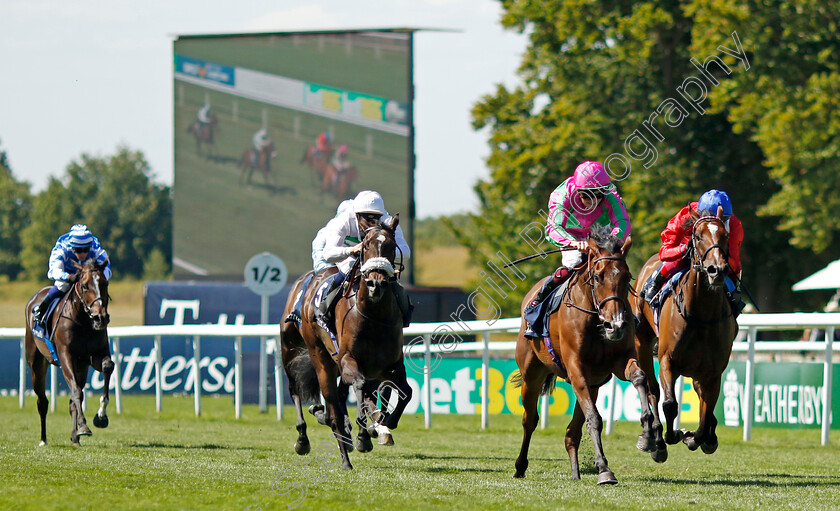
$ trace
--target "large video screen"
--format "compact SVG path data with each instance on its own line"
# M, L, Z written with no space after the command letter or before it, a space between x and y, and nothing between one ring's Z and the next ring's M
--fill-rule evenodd
M246 262L254 255L268 250L283 259L292 277L312 269L311 240L335 213L340 202L367 188L381 193L390 214L399 213L406 236L410 236L412 195L411 34L405 31L344 32L191 36L179 36L174 42L174 200L173 273L177 279L241 280Z

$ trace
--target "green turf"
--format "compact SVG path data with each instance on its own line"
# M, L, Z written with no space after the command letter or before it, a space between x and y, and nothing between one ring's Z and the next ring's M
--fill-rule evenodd
M49 447L39 448L35 400L29 397L25 409L17 409L17 397L0 397L4 437L0 445L0 509L86 508L141 509L283 509L300 494L297 490L282 496L271 490L288 488L296 481L306 484L307 496L297 509L622 509L836 509L840 495L837 459L840 451L836 437L828 447L819 447L819 432L757 429L752 442L741 442L741 429L720 427L720 449L711 456L689 451L682 445L672 446L668 462L658 465L634 447L639 425L622 422L604 442L609 462L620 483L615 487L596 486L591 442L585 436L582 448L582 481L570 481L568 462L562 440L567 418L553 418L549 430L536 430L531 445L530 467L525 480L510 479L521 439L520 417L491 415L489 430L479 431L479 416L433 416L433 429L424 430L422 415L406 416L395 434L396 447L376 446L371 454L351 453L355 471L328 470L314 465L308 467L309 480L297 468L299 463L315 462L313 455L298 457L291 448L296 436L291 408L282 422L277 423L273 410L262 416L253 405L244 407L244 419L234 420L231 398L203 399L203 418L194 418L192 397L165 397L163 413L155 413L153 396L126 396L123 414L117 416L111 403L111 427L82 440L82 448L70 447L66 396L59 399L59 411L48 416ZM313 450L333 446L330 431L308 419Z

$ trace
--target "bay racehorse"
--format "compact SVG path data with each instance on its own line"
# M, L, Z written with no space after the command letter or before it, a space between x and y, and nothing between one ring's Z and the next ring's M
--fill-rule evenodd
M108 261L99 266L92 258L79 267L71 288L59 301L51 318L46 319L49 323L47 330L50 334L70 393L69 411L72 419L71 442L79 446L79 437L93 434L86 423L82 407L89 366L101 372L104 378L103 394L100 399L100 407L93 421L96 427L105 428L110 423L106 411L109 400L109 384L114 365L111 356L106 328L109 321L108 306L108 282L103 273ZM40 303L50 288L46 287L38 291L27 303L25 313L26 318L25 351L26 360L32 373L33 388L37 397L37 407L40 415L41 435L40 445L47 445L46 424L48 401L45 392L46 373L51 359L47 346L32 334L32 308L36 303Z
M351 185L358 177L358 169L354 166L349 166L340 171L337 170L333 164L327 164L323 180L321 191L333 194L337 199L342 200L346 199L352 194Z
M673 291L663 303L658 328L655 324L653 312L647 302L635 297L634 312L641 321L635 335L641 368L649 375L651 406L659 420L658 402L660 397L660 389L653 375L653 355L659 359L659 379L664 395L662 406L666 421L665 441L671 445L682 440L690 450L696 450L698 446L708 455L717 450L718 442L715 432L717 421L713 413L721 387L721 376L728 363L738 326L725 292L724 282L728 273L728 234L723 221L723 210L719 207L715 215L693 213L688 220L693 230L686 255L690 262L689 268L677 282ZM681 375L692 377L694 388L699 398L699 425L696 431L674 430L674 422L679 411L674 389L675 381ZM654 254L643 266L638 282L639 289L660 263L658 256ZM658 462L667 461L667 449L664 445L651 455ZM653 354L653 344L658 334L658 352Z
M318 401L318 391L323 395L327 407L316 405L310 408L320 423L330 426L337 440L344 469L352 469L348 454L354 447L351 438L351 427L346 408L347 387L353 387L357 400L356 422L359 427L355 448L364 453L372 449L371 436L377 436L380 444L393 445L391 430L396 428L412 392L407 380L403 357L402 315L391 287L398 277L394 265L397 248L395 235L400 216L396 215L385 223L380 222L365 233L361 257L345 280L350 283L335 305L335 340L315 322L313 299L324 279L338 271L334 267L323 270L314 276L304 295L300 327L290 321L281 325L281 351L290 392L296 408L298 437L294 448L299 455L307 454L310 449L302 407L303 402ZM387 387L400 396L391 412L376 407L376 395ZM286 305L284 317L292 311L295 298L306 275L295 282ZM340 376L342 385L336 384Z
M306 164L311 170L311 182L315 185L323 185L325 176L327 172L327 168L335 150L331 143L324 150L318 151L315 145L308 146L301 157L300 164Z
M630 286L631 274L625 259L632 243L629 236L623 244L614 236L598 231L588 239L588 261L572 274L568 282L568 290L557 311L549 319L549 338L532 338L524 336L525 324L524 318L518 336L515 356L520 372L512 381L516 384L521 383L521 395L524 408L523 424L524 434L520 453L516 461L514 478L524 477L528 464L528 453L531 436L538 422L537 402L540 394L546 395L553 391L557 376L571 383L576 399L573 416L566 430L565 445L571 464L572 479L580 479L578 453L584 420L594 445L598 484L614 484L618 482L608 465L601 442L602 420L596 406L598 389L614 375L633 384L640 396L642 431L636 447L649 453L656 449L656 433L653 428L653 414L650 409L646 376L638 364L634 340L634 322L627 299ZM544 278L527 293L522 303L523 311L541 288Z
M271 160L277 157L274 144L273 142L269 142L259 150L253 147L245 150L240 161L239 166L241 170L239 180L240 185L245 184L250 185L252 176L255 171L259 171L263 178L266 187L276 188L275 181L272 174L271 164Z
M208 155L212 155L214 144L214 137L215 131L219 129L218 119L214 114L210 118L210 122L202 122L197 119L192 122L186 131L194 136L196 143L196 150L199 155L202 153L202 145L207 146L208 151Z

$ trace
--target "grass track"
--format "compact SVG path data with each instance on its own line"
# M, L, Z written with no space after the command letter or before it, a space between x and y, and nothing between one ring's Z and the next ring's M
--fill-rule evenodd
M621 422L604 443L610 463L620 482L617 487L596 486L591 443L585 436L581 449L582 481L571 481L562 437L568 417L553 420L548 430L534 432L528 476L522 480L510 479L521 438L520 417L493 415L488 432L478 431L479 417L433 416L433 429L425 431L421 415L406 416L395 436L397 446L390 448L376 446L371 454L351 453L354 472L309 468L312 483L295 470L296 463L313 461L313 456L298 457L291 447L296 436L292 408L279 425L273 413L260 415L254 406L245 406L243 419L235 422L230 398L204 399L202 419L193 417L191 398L165 397L163 413L155 414L152 396L126 396L123 414L117 416L111 404L111 427L82 440L83 448L70 447L66 396L59 399L58 411L48 417L49 448L37 448L38 430L34 398L28 398L25 410L17 408L17 397L0 397L0 415L5 435L0 445L0 509L74 509L103 505L115 509L283 509L300 494L295 490L283 497L271 491L273 479L283 488L298 480L307 482L307 498L297 509L366 509L386 506L401 509L808 509L837 509L840 492L837 438L827 447L819 447L819 432L755 429L752 443L741 442L741 429L720 427L720 449L711 457L673 445L668 462L659 466L634 447L639 425ZM320 444L333 441L329 430L308 420L313 453Z

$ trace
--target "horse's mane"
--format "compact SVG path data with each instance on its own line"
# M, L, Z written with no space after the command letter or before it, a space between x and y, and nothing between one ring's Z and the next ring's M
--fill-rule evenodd
M611 233L611 228L608 226L596 226L591 231L590 236L599 248L607 250L613 254L620 252L622 245L621 240L616 236Z

